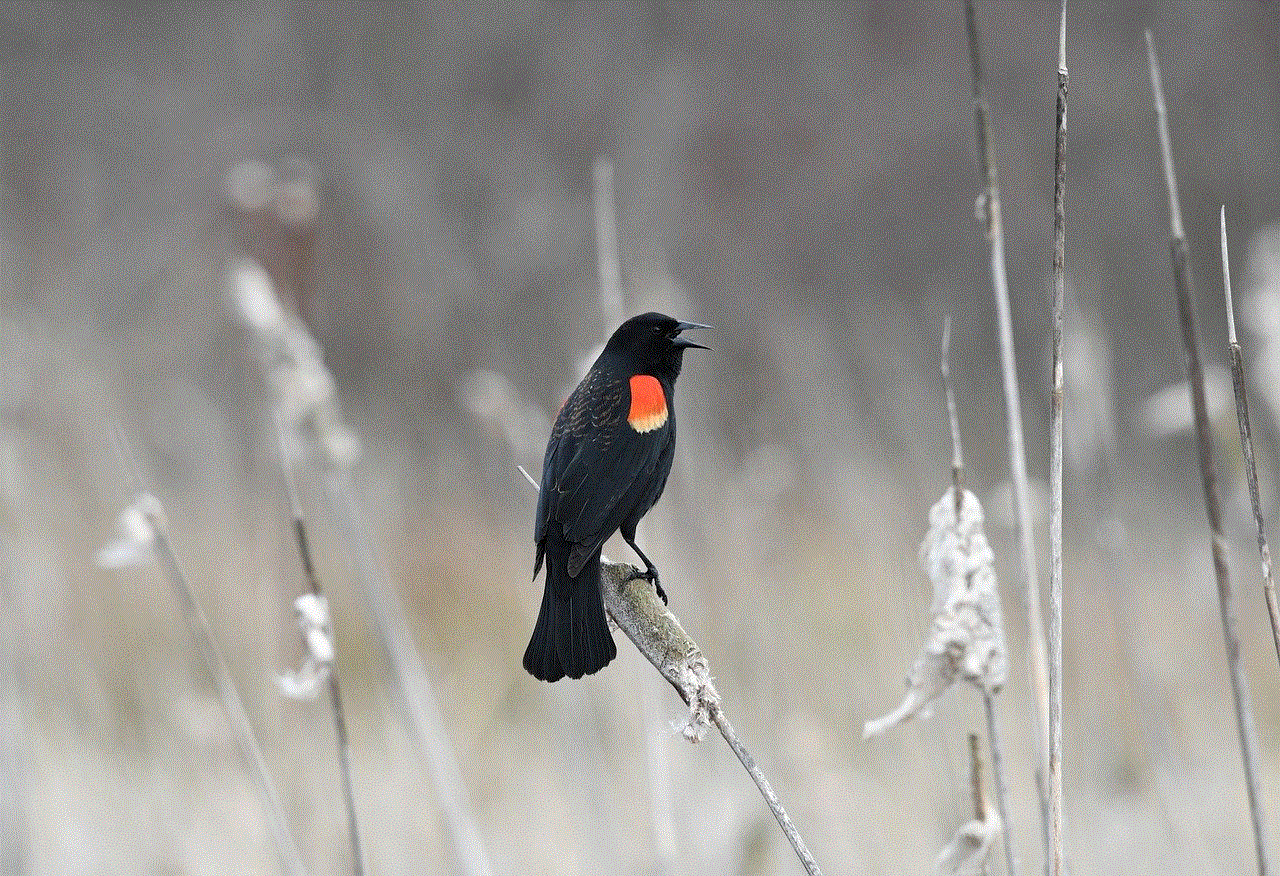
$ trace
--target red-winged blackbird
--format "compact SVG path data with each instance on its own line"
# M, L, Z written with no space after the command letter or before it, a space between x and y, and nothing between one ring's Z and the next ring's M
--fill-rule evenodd
M599 671L617 655L604 612L600 580L600 556L603 543L617 530L647 567L640 576L651 580L665 603L657 569L635 543L636 525L661 495L672 465L676 424L671 404L685 349L705 347L679 335L687 329L708 327L656 313L645 313L625 321L614 333L592 367L561 408L545 451L535 530L537 549L534 578L546 559L546 583L537 622L523 659L524 668L537 679L552 682L566 676L576 678Z

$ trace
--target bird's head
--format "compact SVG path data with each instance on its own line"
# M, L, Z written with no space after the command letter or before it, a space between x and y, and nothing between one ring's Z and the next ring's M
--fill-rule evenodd
M685 330L709 328L705 325L677 320L661 313L649 312L629 318L619 326L606 344L604 353L623 359L639 373L650 373L674 379L679 373L684 351L690 348L710 349L681 335Z

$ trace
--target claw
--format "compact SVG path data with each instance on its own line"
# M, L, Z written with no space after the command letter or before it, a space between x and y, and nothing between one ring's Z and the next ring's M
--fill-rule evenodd
M664 606L669 604L667 595L661 585L656 567L650 566L644 570L633 568L632 572L626 580L643 579L649 581L654 585L655 591L658 596L663 602Z

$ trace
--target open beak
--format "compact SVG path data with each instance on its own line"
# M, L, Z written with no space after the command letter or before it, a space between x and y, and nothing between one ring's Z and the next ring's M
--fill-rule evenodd
M710 348L683 337L676 337L673 342L676 347L681 348L689 348L710 349ZM710 329L711 326L689 322L678 322L676 330L677 334L690 329Z

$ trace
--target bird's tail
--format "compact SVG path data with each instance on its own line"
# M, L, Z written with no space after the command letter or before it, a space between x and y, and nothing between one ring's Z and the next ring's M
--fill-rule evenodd
M554 550L560 545L547 545L547 578L538 618L523 660L523 666L533 677L553 683L563 677L576 679L600 670L616 656L616 648L608 626L600 587L600 550L588 560L576 578L569 577L567 571L567 550Z

